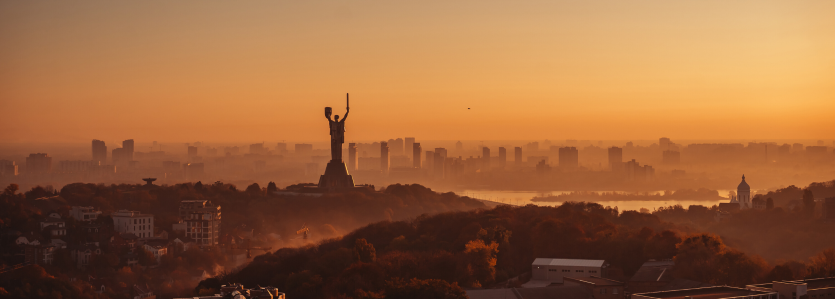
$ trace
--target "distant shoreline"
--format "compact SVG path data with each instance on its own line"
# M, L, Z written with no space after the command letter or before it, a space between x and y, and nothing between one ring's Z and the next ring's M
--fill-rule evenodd
M679 200L696 201L707 201L728 200L728 198L720 196L717 190L710 190L702 188L697 190L691 189L683 189L672 192L664 192L664 194L658 194L646 192L596 192L578 191L557 195L536 196L531 199L532 202L556 202L579 201L591 202L604 201L675 201Z

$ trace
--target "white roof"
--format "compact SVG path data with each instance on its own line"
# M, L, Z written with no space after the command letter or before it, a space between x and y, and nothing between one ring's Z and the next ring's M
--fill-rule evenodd
M596 260L574 259L565 259L543 258L536 258L532 265L547 266L564 266L587 267L603 267L605 260Z

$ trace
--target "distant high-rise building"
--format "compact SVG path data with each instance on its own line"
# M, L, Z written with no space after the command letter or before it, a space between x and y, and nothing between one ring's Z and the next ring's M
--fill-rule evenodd
M92 161L98 164L105 164L107 161L107 147L104 141L94 139L92 142Z
M825 144L823 140L818 140L817 143L818 146L824 146Z
M526 145L526 150L531 153L534 153L538 151L539 149L539 143L537 142L531 142Z
M111 151L111 158L114 165L123 165L129 162L130 160L129 153L127 149L123 148L116 148Z
M349 171L353 171L357 170L357 150L356 143L349 143L348 152L348 169Z
M444 178L445 163L445 159L437 149L436 150L433 155L433 162L434 164L433 169L434 177L440 179Z
M391 156L398 156L403 154L403 139L399 138L397 139L388 139L387 143L389 147L389 152Z
M26 169L27 173L31 173L35 174L46 173L51 172L52 168L52 158L45 153L34 153L29 155L26 159Z
M680 152L676 151L669 150L665 150L662 154L662 163L664 164L675 165L680 163Z
M183 164L183 169L187 180L192 180L199 179L203 176L205 168L203 163L189 163L187 164Z
M127 161L133 161L134 149L134 142L133 138L128 140L124 140L122 143L122 148L126 149L124 154L127 159Z
M300 155L308 155L312 153L313 149L313 145L311 144L295 144L294 146L295 154Z
M659 139L659 146L661 151L665 151L670 150L670 146L672 142L671 142L670 138L664 137L663 137Z
M407 137L403 140L405 140L405 144L404 149L406 155L408 156L412 155L413 144L415 143L415 138L413 137Z
M287 144L283 142L278 142L276 146L276 152L280 153L282 154L287 152Z
M412 142L413 156L413 167L416 168L421 168L421 159L422 149L420 143L418 143ZM410 138L407 138L407 142L408 140Z
M800 143L794 143L792 146L792 151L795 152L803 152L804 150L804 145Z
M198 153L198 148L195 146L189 146L188 145L187 152L189 158L196 157Z
M461 141L457 141L455 146L456 150L457 151L459 152L463 150L463 143Z
M498 163L499 163L498 167L503 168L501 169L505 168L507 159L506 147L499 147L498 150Z
M516 165L521 165L522 163L523 156L522 147L515 147L514 150L514 160Z
M630 148L634 146L633 142L629 141L631 142L627 142L625 146L626 148Z
M422 168L429 170L431 172L434 166L434 152L432 151L427 151L425 152L425 156L424 167Z
M249 146L249 150L250 154L266 154L266 148L264 147L264 143L255 143L257 144L252 144Z
M620 169L623 162L623 152L622 148L616 147L612 146L614 147L609 148L608 151L608 160L609 166L611 170L616 170Z
M389 168L389 148L387 142L380 142L380 160L381 170L385 173L387 173Z
M560 168L567 169L574 169L579 166L578 151L575 147L564 147L559 149L559 164Z
M483 153L482 160L483 170L490 170L491 166L491 160L490 162L491 156L490 149L487 147L483 147L482 151Z
M14 161L8 160L0 160L0 176L10 177L19 175L18 174L18 170L19 172L18 166Z
M447 150L444 148L435 148L435 153L439 153L442 158L445 159L448 157Z

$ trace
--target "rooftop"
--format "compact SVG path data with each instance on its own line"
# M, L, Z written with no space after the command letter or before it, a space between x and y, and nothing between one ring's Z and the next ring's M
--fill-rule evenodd
M829 277L827 278L821 278L800 280L790 281L781 281L781 283L794 284L807 284L807 290L819 289L826 288L830 288L835 287L835 277ZM757 284L752 286L770 289L773 287L773 283L765 283L761 284Z
M690 289L667 291L653 292L637 294L645 297L671 299L684 299L688 297L694 299L712 299L727 298L766 294L773 293L771 292L755 291L739 288L724 286L719 286L717 287L710 287Z
M630 281L672 281L673 279L671 272L674 265L674 261L646 261L639 269L631 278Z
M599 286L621 286L625 284L615 280L607 279L595 276L590 277L566 277L563 279L574 280L584 282L592 284Z
M532 265L545 266L564 266L587 267L601 267L605 264L605 260L596 260L574 259L566 259L544 258L536 258Z

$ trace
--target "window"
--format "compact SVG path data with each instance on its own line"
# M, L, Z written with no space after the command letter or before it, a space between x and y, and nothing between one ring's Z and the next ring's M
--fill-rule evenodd
M619 292L618 288L613 288L612 290L612 294L616 294L615 295L619 294Z
M605 288L601 288L600 290L600 294L605 295L607 293L607 289Z
M581 273L585 272L583 271L585 270L576 270L576 272Z
M570 272L570 270L566 269L562 269L562 272Z
M549 269L548 271L552 272L556 272L556 269Z

